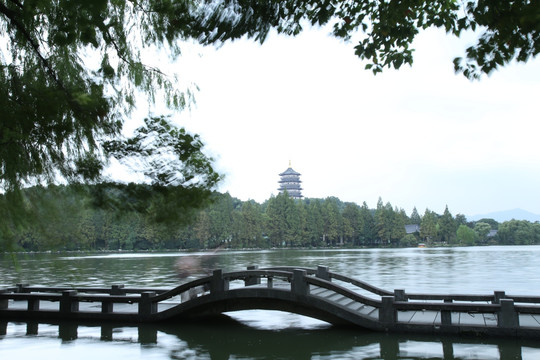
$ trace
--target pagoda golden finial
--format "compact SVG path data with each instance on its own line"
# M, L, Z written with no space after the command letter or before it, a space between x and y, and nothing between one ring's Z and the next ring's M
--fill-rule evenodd
M291 160L289 160L289 168L291 168Z

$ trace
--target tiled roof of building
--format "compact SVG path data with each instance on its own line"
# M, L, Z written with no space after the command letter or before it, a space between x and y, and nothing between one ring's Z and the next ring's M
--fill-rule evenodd
M407 234L411 234L416 232L420 232L420 226L417 224L408 224L410 225L405 225L405 230Z
M292 175L300 176L301 174L295 171L290 167L286 170L286 171L280 174L279 175L279 176Z

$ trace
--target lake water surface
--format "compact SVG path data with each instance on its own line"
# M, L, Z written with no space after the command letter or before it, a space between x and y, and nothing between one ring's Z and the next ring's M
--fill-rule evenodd
M378 334L358 329L340 329L323 322L293 314L261 310L237 312L209 322L136 326L67 323L55 324L0 323L0 359L276 359L540 359L540 341L501 339ZM217 252L212 258L212 267L228 271L245 269L249 264L261 267L286 265L306 267L329 266L331 271L343 273L388 290L401 289L411 292L490 294L495 290L504 290L507 294L540 295L540 246L493 247L397 249L228 251ZM119 284L131 287L169 288L191 279L179 280L174 265L178 260L194 254L178 253L120 253L72 254L35 254L0 257L0 288L20 283L39 285L104 286Z

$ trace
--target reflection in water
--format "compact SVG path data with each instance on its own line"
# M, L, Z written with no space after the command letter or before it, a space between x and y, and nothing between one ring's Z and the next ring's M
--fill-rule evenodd
M25 338L39 339L40 347L25 346L26 354L31 356L33 350L40 359L65 355L75 348L79 349L77 353L77 359L96 359L95 351L85 352L84 347L95 348L94 343L101 342L100 349L107 348L107 358L117 358L136 354L134 347L139 347L141 359L147 355L145 349L152 350L153 357L176 359L207 359L216 360L239 359L399 359L536 359L540 354L540 344L534 341L516 340L496 340L455 337L444 337L386 334L359 331L355 329L333 327L315 330L292 328L280 331L257 330L237 322L226 316L207 318L204 322L155 324L136 326L121 324L78 324L74 322L48 323L16 323L0 322L0 353L6 358L20 350L20 342L17 347L10 344L10 339ZM59 340L63 346L57 347L52 345ZM68 346L77 343L76 347Z

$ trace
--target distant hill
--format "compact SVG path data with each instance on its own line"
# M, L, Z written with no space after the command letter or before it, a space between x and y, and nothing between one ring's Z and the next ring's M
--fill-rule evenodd
M477 221L484 218L490 218L495 220L500 223L501 222L508 221L513 219L518 220L527 220L531 222L540 221L540 215L532 213L522 209L512 209L514 210L499 211L486 214L481 214L468 217L466 218L470 221Z

